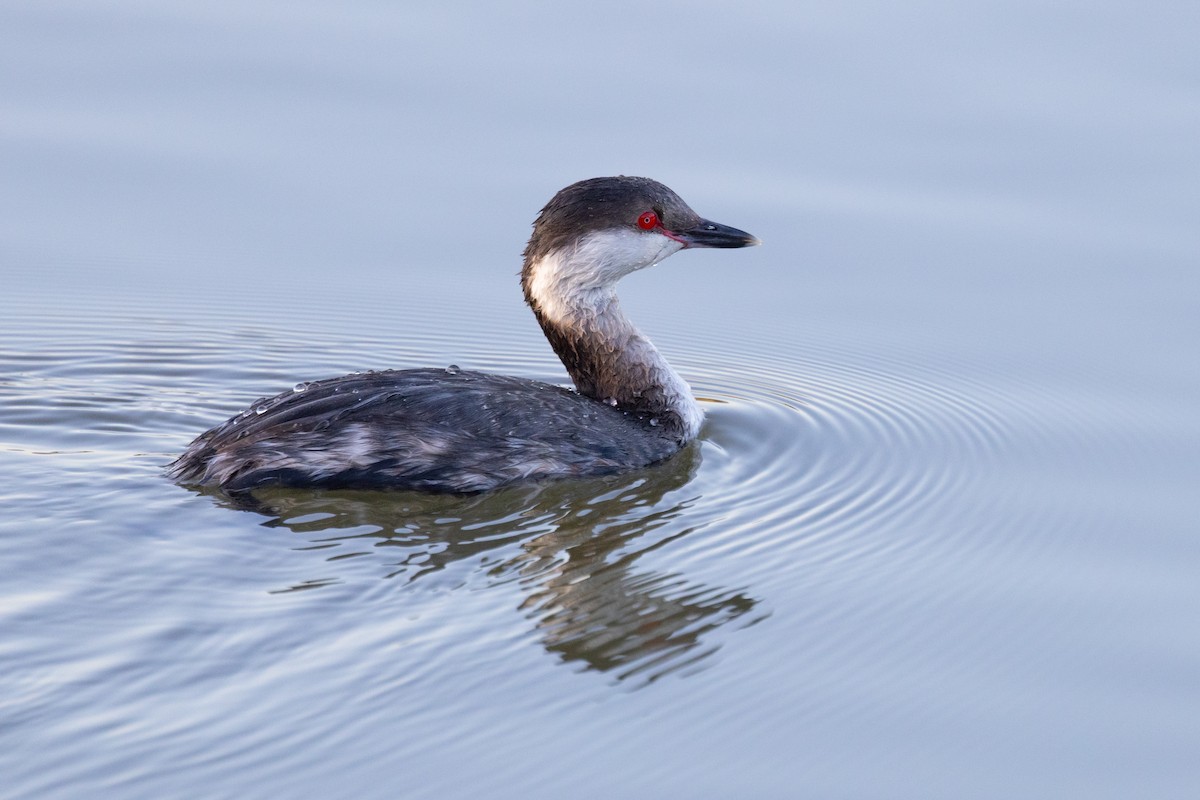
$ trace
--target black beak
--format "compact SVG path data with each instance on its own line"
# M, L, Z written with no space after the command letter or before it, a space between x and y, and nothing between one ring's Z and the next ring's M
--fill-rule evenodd
M684 243L686 247L737 248L761 244L760 240L747 232L725 225L702 219L697 224L690 228L684 230L672 232L674 238Z

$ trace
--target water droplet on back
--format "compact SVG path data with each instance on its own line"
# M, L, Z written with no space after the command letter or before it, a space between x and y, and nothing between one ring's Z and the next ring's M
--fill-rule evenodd
M455 364L451 364L445 368L445 372L451 375L455 375L460 374L461 370L459 366Z

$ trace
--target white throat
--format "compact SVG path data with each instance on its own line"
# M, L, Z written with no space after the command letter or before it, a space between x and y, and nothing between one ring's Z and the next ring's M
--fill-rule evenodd
M533 264L528 284L530 299L535 301L543 314L552 321L568 324L581 313L602 313L602 308L615 297L615 284L623 277L632 272L655 264L683 248L681 243L660 234L620 230L610 230L591 234L581 238L574 246L553 251Z
M685 440L697 436L703 417L687 383L675 372L655 347L622 312L614 286L626 274L655 264L683 248L683 244L658 233L615 230L589 234L573 246L552 251L530 265L525 288L548 336L581 392L626 407L635 407L653 395L666 410L678 415ZM558 338L571 340L574 351L586 350L575 365L556 343Z

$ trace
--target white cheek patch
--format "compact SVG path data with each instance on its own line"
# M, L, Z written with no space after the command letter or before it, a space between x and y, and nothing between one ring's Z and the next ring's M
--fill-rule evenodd
M628 230L610 230L587 235L579 240L574 247L559 249L547 254L532 265L529 283L529 294L543 314L553 321L564 321L574 312L595 316L613 299L615 283L629 273L653 265L684 248L683 244L660 234Z

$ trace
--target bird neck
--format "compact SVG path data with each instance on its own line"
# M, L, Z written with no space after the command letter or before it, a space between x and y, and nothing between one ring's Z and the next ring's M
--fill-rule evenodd
M570 253L561 249L527 261L521 278L526 298L548 340L566 368L580 394L614 406L643 422L683 441L693 439L698 433L703 415L688 386L653 345L624 314L615 292L615 281L581 280L581 271L589 268Z

